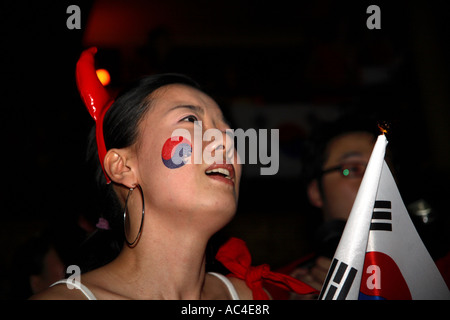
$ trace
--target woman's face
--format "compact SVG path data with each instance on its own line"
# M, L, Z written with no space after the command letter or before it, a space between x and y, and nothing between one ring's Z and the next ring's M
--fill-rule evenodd
M185 85L173 84L158 89L151 96L151 106L139 126L139 135L135 150L137 162L137 179L144 192L146 210L160 212L164 218L172 219L174 223L179 223L186 227L192 225L217 226L218 221L224 225L233 217L236 210L241 172L241 165L237 164L235 151L231 165L226 163L226 153L230 154L230 149L235 147L231 144L227 144L225 130L229 128L224 119L221 111L215 101L203 92ZM173 166L168 165L163 160L172 150L174 145L168 142L176 129L183 129L190 132L192 151L187 163ZM212 165L205 162L202 156L201 162L192 159L197 147L203 151L207 148L216 150L211 154L216 157L223 155L223 164L216 165L222 173L230 172L228 177L216 172L211 174ZM198 133L200 126L193 121L201 121L202 134L209 129L219 129L223 137L222 141L199 141L197 146L194 142L194 127Z

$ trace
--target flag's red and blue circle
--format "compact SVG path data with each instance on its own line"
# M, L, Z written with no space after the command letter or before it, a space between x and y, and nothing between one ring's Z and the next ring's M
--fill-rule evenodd
M411 300L412 298L409 288L399 268L393 259L387 254L381 252L371 251L373 252L366 252L359 297L360 300Z

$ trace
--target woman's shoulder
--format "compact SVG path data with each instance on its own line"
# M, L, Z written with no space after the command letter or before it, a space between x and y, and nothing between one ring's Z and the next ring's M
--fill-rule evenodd
M211 300L225 300L232 299L247 300L252 299L252 293L243 280L238 279L234 277L229 277L219 273L213 272L209 272L206 276L205 287L204 289L206 293L202 299Z
M82 291L72 287L65 283L59 283L50 287L45 290L30 297L29 300L85 300L88 298L81 292Z
M239 296L240 300L253 300L253 294L251 290L247 285L244 280L231 276L232 277L227 277L233 285L235 289Z

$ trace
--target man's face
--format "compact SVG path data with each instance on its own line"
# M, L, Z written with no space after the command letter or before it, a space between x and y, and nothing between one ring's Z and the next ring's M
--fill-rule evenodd
M322 175L322 192L318 191L318 201L314 204L322 209L325 221L338 219L347 220L355 199L366 167L373 149L375 140L374 136L369 133L361 132L355 132L338 136L329 142L326 152L326 159L322 169L327 172ZM318 187L316 182L316 189Z

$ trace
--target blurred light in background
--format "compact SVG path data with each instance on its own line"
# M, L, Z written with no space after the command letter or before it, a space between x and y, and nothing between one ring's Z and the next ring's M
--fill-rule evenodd
M105 69L97 69L96 72L97 76L102 84L103 86L107 86L110 83L111 79L109 72Z

